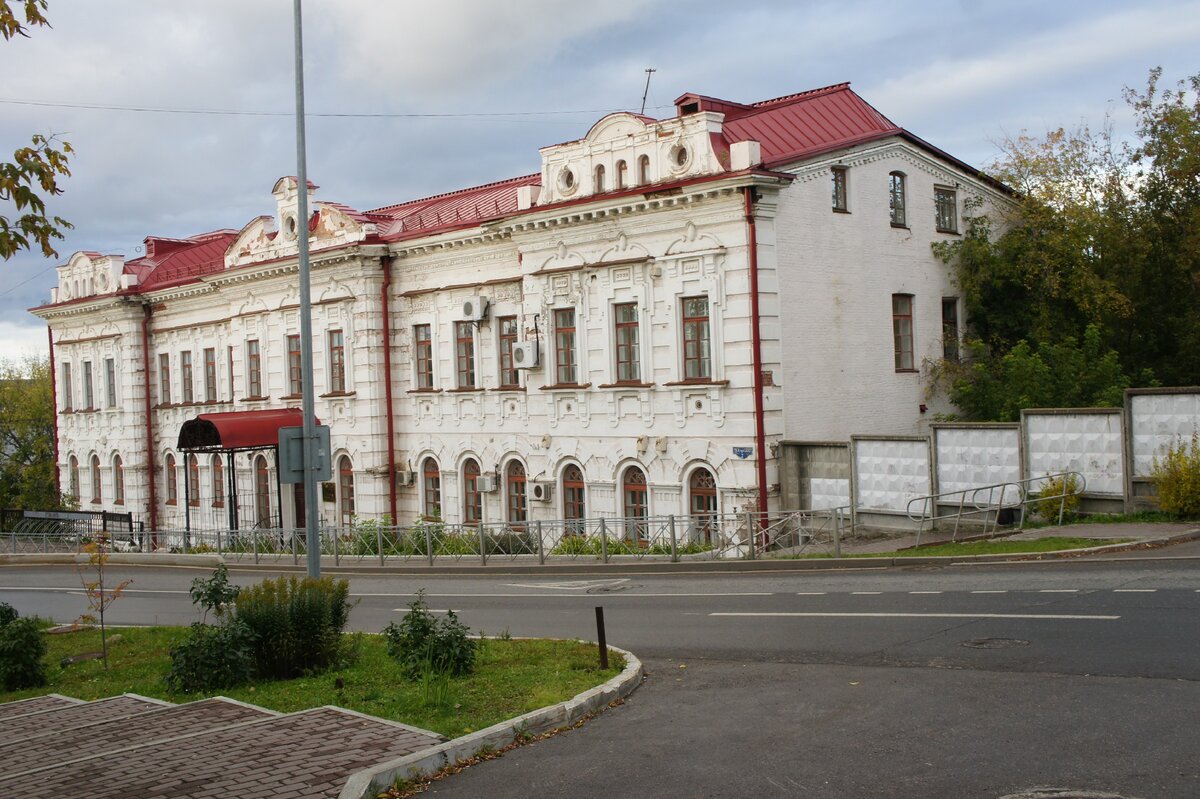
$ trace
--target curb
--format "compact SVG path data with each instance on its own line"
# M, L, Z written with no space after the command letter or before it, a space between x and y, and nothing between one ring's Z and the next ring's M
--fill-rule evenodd
M614 701L628 696L640 685L643 675L641 662L631 652L609 645L609 650L625 656L627 666L619 675L566 701L539 709L411 755L385 762L351 775L338 795L338 799L373 799L381 784L386 786L399 777L406 779L430 776L455 763L473 757L483 749L498 749L527 734L535 734L570 725L587 715L602 709Z

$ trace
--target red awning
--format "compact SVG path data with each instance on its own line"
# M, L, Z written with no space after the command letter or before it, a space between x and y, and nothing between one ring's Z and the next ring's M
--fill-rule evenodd
M203 414L184 423L180 430L177 447L181 450L241 450L277 447L280 427L300 427L304 423L301 409L287 408L279 409Z

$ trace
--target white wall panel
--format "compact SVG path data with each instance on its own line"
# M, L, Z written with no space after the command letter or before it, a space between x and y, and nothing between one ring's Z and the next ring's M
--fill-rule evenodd
M964 490L1006 482L1017 482L1021 477L1019 439L1019 431L1016 427L998 428L965 427L961 428L935 428L937 492L942 493Z
M1133 462L1133 476L1146 478L1150 473L1154 457L1162 455L1169 445L1183 439L1188 439L1200 425L1200 394L1143 394L1130 397L1131 435L1131 451Z
M846 478L811 478L810 482L811 500L811 509L828 509L849 506L850 480Z
M1086 480L1086 493L1123 496L1124 482L1121 414L1117 411L1101 413L1040 413L1032 411L1025 413L1027 474L1031 477L1070 471L1082 473Z
M854 463L857 493L856 506L861 509L879 509L905 512L910 499L931 494L931 484L928 441L920 440L856 439L854 443Z

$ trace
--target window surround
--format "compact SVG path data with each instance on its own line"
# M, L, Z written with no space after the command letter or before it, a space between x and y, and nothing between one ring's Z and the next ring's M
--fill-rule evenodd
M423 459L421 468L422 488L422 506L423 518L429 520L439 520L442 516L441 481L441 474L436 459L430 456Z
M217 380L216 349L211 347L203 349L205 390L205 402L214 404L217 400Z
M62 405L62 411L68 413L73 412L72 371L71 362L63 362L61 366L61 373L60 390Z
M90 473L92 494L91 501L92 504L102 504L102 479L100 461L98 454L92 454L90 461Z
M612 310L614 346L614 381L612 385L621 386L642 386L640 320L640 310L637 302L614 303Z
M615 189L619 191L628 188L628 166L626 160L618 160L616 165L615 174Z
M499 389L520 389L520 372L513 364L513 351L517 342L518 332L517 317L513 315L497 317L497 325L499 373Z
M960 361L960 340L959 315L958 311L959 301L957 297L943 297L941 302L942 319L943 357L946 361L956 362Z
M187 476L188 502L189 506L196 507L200 506L200 484L199 465L197 456L193 453L189 453L185 458Z
M246 365L247 387L247 400L265 399L263 392L261 363L262 359L260 343L258 339L250 339L246 341L247 360Z
M554 327L554 386L559 387L579 386L578 339L577 315L574 307L552 309L552 316Z
M479 488L479 479L481 475L480 463L474 457L469 457L463 462L462 471L463 497L463 522L467 524L481 523L483 519L482 515L483 505L482 494Z
M894 364L896 373L913 373L917 371L915 367L915 352L913 322L913 304L913 294L898 293L892 295L892 315L894 350Z
M433 352L432 329L429 323L413 325L413 351L415 391L434 391L434 361Z
M713 383L711 302L707 294L680 296L680 301L681 373L681 383ZM699 303L703 299L703 314Z
M92 362L88 360L81 361L81 373L83 381L83 398L86 410L93 410L96 408L94 387L92 368Z
M958 222L957 197L957 190L951 187L939 185L935 185L934 191L935 225L938 233L959 235Z
M166 484L166 497L165 504L170 505L176 505L178 502L178 483L177 466L175 456L171 453L167 453L164 463L164 469Z
M355 515L355 492L354 475L352 461L348 455L344 454L338 458L337 463L338 486L337 491L339 522L341 527L349 527L353 522Z
M469 321L457 321L454 323L455 337L456 389L461 390L474 390L478 389L476 364L475 325Z
M106 407L111 408L117 407L117 394L116 379L115 358L107 358L104 361L105 381Z
M347 376L344 334L342 329L328 330L327 339L329 354L329 393L334 394L343 394L347 392Z
M848 206L848 167L839 165L831 168L831 211L838 213L850 213Z
M637 162L638 168L638 185L641 186L649 185L651 182L650 169L650 160L649 156L644 154L639 157Z
M225 501L224 468L220 455L214 454L211 459L211 465L210 470L212 485L212 493L213 497L212 506L216 508L224 507Z
M167 353L159 353L159 402L160 406L170 406L171 400L170 355Z
M527 474L524 464L519 460L514 458L505 466L505 496L506 518L513 530L523 530L528 518L527 485Z
M286 336L287 366L287 395L294 397L301 397L303 390L303 377L301 343L300 336L296 334L290 334Z
M190 350L185 350L180 352L181 401L184 404L190 404L194 402L194 387L192 354Z
M594 172L594 193L602 193L606 190L605 181L606 173L604 165L596 165Z
M114 505L124 505L125 501L125 487L123 463L121 456L117 454L113 456L112 467Z
M906 175L902 172L894 171L889 174L889 204L890 222L893 227L908 228L906 210Z
M586 531L582 522L587 518L586 513L587 502L586 493L586 483L582 469L577 463L568 463L563 468L560 479L562 495L562 514L566 523L564 532L571 534L584 534ZM581 522L573 526L572 522Z

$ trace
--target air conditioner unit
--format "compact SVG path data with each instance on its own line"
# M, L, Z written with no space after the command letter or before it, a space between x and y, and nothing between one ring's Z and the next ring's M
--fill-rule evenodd
M515 343L513 349L512 358L514 367L520 369L532 369L539 366L539 346L536 340Z
M410 470L401 470L396 472L396 480L398 486L405 487L409 487L415 484L415 473Z
M462 310L463 317L469 321L481 321L487 318L489 305L489 301L487 297L477 296L468 299L463 303Z
M492 493L498 490L498 481L496 476L492 474L479 474L476 479L476 487L479 492L484 493Z
M529 484L529 490L528 495L530 500L537 502L550 502L553 496L553 491L554 483L547 481L534 481Z

